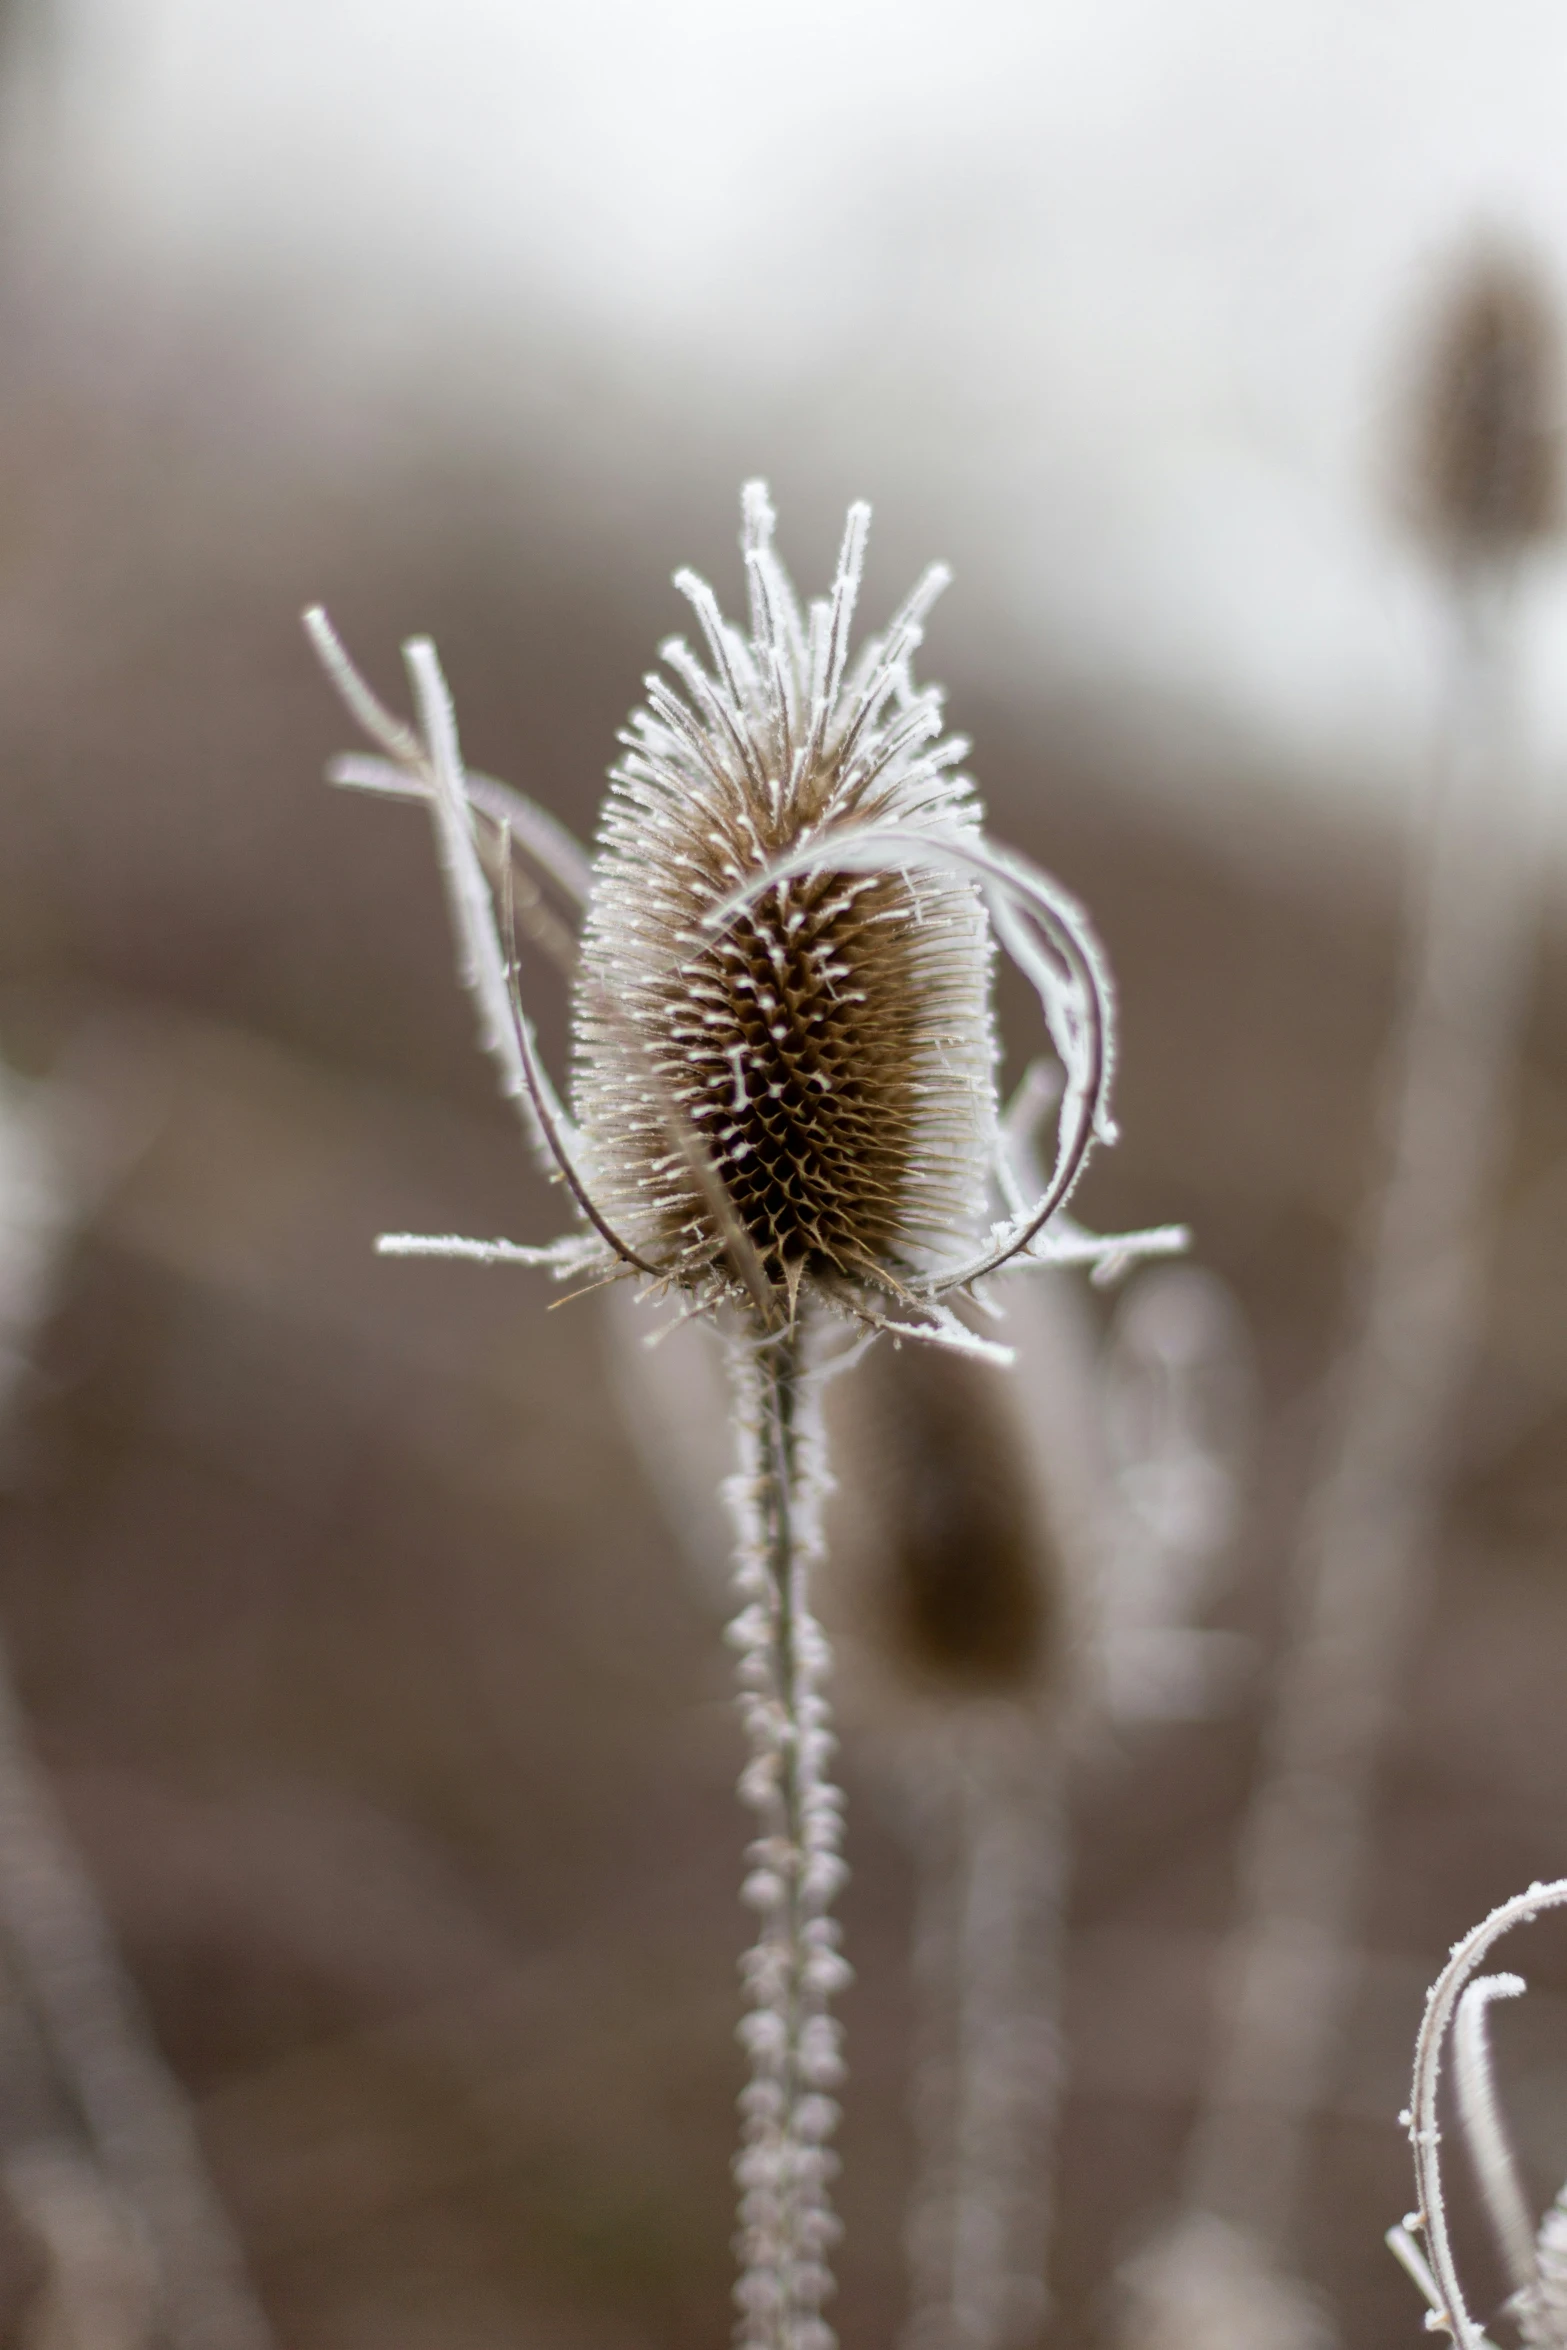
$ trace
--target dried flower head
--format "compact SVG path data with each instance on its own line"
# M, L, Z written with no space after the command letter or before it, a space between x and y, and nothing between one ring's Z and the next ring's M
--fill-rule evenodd
M1109 1139L1114 1014L1107 970L1085 915L1047 875L985 839L961 739L945 735L939 690L914 685L911 662L945 570L929 570L884 634L849 654L869 509L851 508L832 591L803 612L772 546L773 514L764 486L749 485L742 506L750 633L726 622L705 582L676 575L699 621L709 666L674 639L625 735L592 865L540 808L462 766L450 704L430 645L406 648L422 726L417 733L390 716L359 678L320 613L307 622L338 689L388 757L336 761L335 781L431 801L465 973L507 1090L521 1100L535 1143L572 1192L588 1229L546 1250L390 1235L387 1250L546 1263L568 1277L639 1275L700 1311L732 1303L762 1335L794 1326L803 1296L859 1323L1003 1358L943 1302L1015 1262L1121 1262L1170 1234L1097 1241L1059 1216L1096 1140ZM1001 1149L989 994L995 937L1035 984L1063 1074L1052 1172L1032 1204L1023 1200ZM515 986L515 948L502 946L481 847L501 876L507 931L522 924L548 947L558 930L540 888L581 912L575 971L571 1117L547 1077Z
M1536 271L1518 255L1496 248L1473 258L1449 293L1425 362L1424 409L1418 428L1418 495L1421 514L1433 537L1460 561L1506 559L1555 530L1560 519L1559 339L1553 307Z
M575 1103L598 1199L633 1244L690 1283L723 1266L730 1238L671 1122L696 1138L768 1283L795 1297L802 1279L897 1289L953 1236L978 1232L996 1142L989 931L975 884L957 872L797 871L758 888L758 877L808 844L829 857L835 838L890 824L976 837L980 808L959 766L967 744L944 734L939 693L914 690L909 662L945 573L929 571L888 631L848 667L848 638L869 521L866 507L852 508L832 595L803 616L771 545L773 515L759 483L746 491L744 546L752 624L749 642L723 620L703 583L681 574L706 638L711 674L676 640L663 648L686 698L655 676L629 727L601 831L577 993ZM744 903L717 933L712 911L743 894Z

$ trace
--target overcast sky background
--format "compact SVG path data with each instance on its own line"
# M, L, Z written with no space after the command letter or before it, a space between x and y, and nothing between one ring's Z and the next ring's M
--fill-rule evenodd
M1428 623L1417 576L1389 518L1402 356L1451 252L1485 229L1519 236L1567 295L1567 11L1551 0L1181 0L788 0L154 0L59 0L49 76L51 169L79 239L152 285L281 303L304 366L425 376L504 435L506 368L463 366L467 335L547 371L546 318L603 351L614 398L682 420L699 464L704 426L756 416L759 464L785 431L796 476L896 503L898 547L962 553L951 626L1010 678L1078 673L1215 711L1304 773L1354 788L1409 768L1429 692ZM1551 563L1530 596L1531 688L1542 755L1567 776L1567 574ZM785 547L816 583L831 557L789 538Z

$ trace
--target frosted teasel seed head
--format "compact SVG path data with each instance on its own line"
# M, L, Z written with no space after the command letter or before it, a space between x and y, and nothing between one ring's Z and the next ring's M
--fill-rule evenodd
M1013 1264L1075 1262L1111 1270L1181 1242L1171 1230L1099 1240L1060 1214L1096 1142L1109 1139L1115 1019L1109 974L1086 915L1047 874L986 838L961 739L945 734L940 692L912 678L925 617L948 575L933 566L882 634L850 653L870 512L851 507L832 590L803 611L772 545L773 513L764 485L749 484L742 499L749 630L726 622L705 582L676 574L698 621L707 661L672 639L624 735L592 863L542 808L463 766L452 709L430 644L405 647L419 723L406 727L375 699L319 611L306 621L328 674L384 756L334 761L333 781L430 803L459 950L486 1043L546 1165L571 1190L585 1228L547 1249L391 1234L384 1251L539 1263L580 1282L634 1275L698 1313L731 1306L763 1338L793 1326L803 1299L859 1324L1006 1360L946 1303ZM1062 1072L1053 1166L1036 1199L1023 1199L1001 1143L989 985L997 938L1035 986ZM541 890L580 918L575 944L556 956L574 972L570 1113L551 1086L515 983L518 896L530 936L552 943L539 921Z
M575 1021L574 1102L598 1199L635 1246L687 1285L723 1275L729 1239L688 1153L672 1147L673 1119L699 1144L769 1287L794 1300L802 1283L898 1294L958 1236L980 1231L996 1144L995 1051L990 1010L991 938L978 888L960 870L836 870L826 861L758 886L758 878L809 843L827 860L837 837L867 839L886 826L977 840L980 806L959 765L967 746L944 732L939 693L914 688L910 660L944 573L929 571L888 632L848 664L848 639L870 517L852 508L832 595L803 615L771 545L773 514L760 484L745 492L743 545L752 612L749 638L724 622L703 583L680 574L707 641L707 671L678 639L662 649L686 695L651 676L611 779L583 942ZM739 896L721 928L711 916Z

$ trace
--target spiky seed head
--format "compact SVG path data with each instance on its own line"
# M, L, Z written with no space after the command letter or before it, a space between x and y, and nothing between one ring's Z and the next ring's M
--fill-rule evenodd
M910 667L923 616L945 576L929 573L886 634L847 659L869 513L851 508L833 593L803 613L771 543L773 515L762 484L746 489L742 543L750 593L750 633L726 624L702 582L679 575L706 637L707 669L678 641L662 648L682 691L655 675L627 728L601 826L575 997L573 1099L595 1195L609 1222L674 1281L699 1292L736 1292L735 1228L774 1295L792 1311L801 1286L889 1288L982 1230L995 1121L989 925L974 885L943 873L824 869L774 882L716 929L708 918L791 851L889 823L977 835L980 803L958 768L967 744L945 735L938 692L914 689Z
M1426 356L1417 452L1417 500L1424 525L1449 556L1465 562L1506 559L1554 531L1561 518L1559 339L1553 304L1537 272L1520 256L1495 247L1473 257L1450 289Z

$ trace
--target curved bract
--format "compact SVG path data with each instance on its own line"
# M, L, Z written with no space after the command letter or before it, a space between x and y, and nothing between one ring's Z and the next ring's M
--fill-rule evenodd
M1170 1231L1099 1240L1074 1225L1050 1232L1096 1140L1109 1140L1114 1002L1105 963L1082 910L1046 875L990 842L936 689L915 687L911 663L944 571L928 571L885 633L850 656L869 510L851 507L832 591L803 611L774 551L768 494L755 483L743 495L749 629L728 624L704 582L678 575L701 628L707 663L674 640L624 736L592 864L545 811L464 769L452 705L429 642L405 647L418 728L383 709L318 613L307 624L330 675L383 756L335 763L336 781L428 801L464 982L487 1050L538 1158L573 1196L579 1228L548 1249L451 1237L383 1236L383 1251L543 1265L588 1285L629 1277L727 1323L740 1472L727 1486L736 1532L734 1647L748 1751L740 1792L757 1819L743 1892L759 1923L744 1965L748 2067L738 2162L741 2350L830 2350L834 2089L843 2069L832 1999L847 1977L831 1905L843 1873L823 1637L811 1608L823 1492L822 1391L880 1330L1007 1361L950 1302L1010 1266L1075 1260L1108 1271L1179 1242ZM1049 1088L1031 1075L1006 1121L998 1111L990 980L998 941L1035 985L1061 1071L1053 1171L1030 1206L1019 1188ZM1019 1639L1037 1667L1051 1646L1043 1602L1003 1511L995 1515L993 1621L962 1660L969 1679L993 1685ZM570 1108L550 1080L516 981L520 932L572 976ZM916 1562L916 1632L951 1648L952 1610L923 1552ZM944 1441L940 1397L923 1417L922 1444ZM850 1327L847 1346L824 1331L831 1316Z
M1494 2350L1465 2303L1452 2251L1443 2189L1438 2095L1446 2046L1456 2024L1460 2117L1485 2202L1515 2289L1513 2304L1525 2341L1541 2350L1563 2350L1567 2343L1567 2274L1563 2271L1561 2206L1547 2214L1536 2235L1519 2186L1491 2080L1484 2016L1492 1998L1517 1996L1526 1986L1515 1974L1472 1980L1482 1960L1502 1937L1547 1909L1567 1905L1567 1879L1535 1885L1497 1908L1457 1944L1429 1994L1416 2046L1411 2106L1405 2116L1414 2156L1418 2206L1403 2226L1389 2231L1389 2243L1432 2303L1428 2326L1446 2331L1462 2350ZM1412 2239L1424 2236L1429 2266Z

